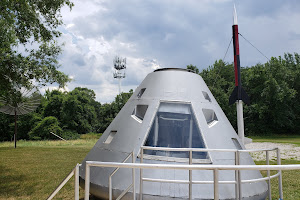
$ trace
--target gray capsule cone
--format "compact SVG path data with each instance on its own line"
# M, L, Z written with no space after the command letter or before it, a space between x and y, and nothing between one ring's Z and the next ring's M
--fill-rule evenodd
M245 149L238 136L207 86L201 76L189 70L168 68L160 69L148 74L115 118L83 161L80 171L80 178L84 187L85 171L85 161L121 162L133 151L137 162L140 162L141 146L156 147L182 148L227 149ZM143 186L143 199L188 199L190 189L188 184L145 182ZM108 199L108 179L114 168L105 168L91 167L91 194L102 199ZM148 163L188 164L189 153L185 152L169 152L149 150L145 150L143 162ZM235 154L231 152L203 152L201 153L193 153L193 163L207 165L235 165ZM189 172L182 170L143 170L143 178L149 178L179 180L189 180ZM132 169L120 169L112 178L113 197L115 198L132 183ZM242 184L242 193L243 199L262 199L266 197L267 186L265 182ZM192 199L214 199L214 190L212 184L192 184ZM235 199L235 184L219 184L219 199ZM213 171L192 171L192 181L213 181ZM261 178L260 171L241 171L241 180ZM235 181L235 171L220 171L218 180ZM252 158L246 153L241 153L240 164L254 165ZM139 170L136 170L136 193L140 193ZM124 199L133 197L128 193ZM131 162L130 158L127 162Z

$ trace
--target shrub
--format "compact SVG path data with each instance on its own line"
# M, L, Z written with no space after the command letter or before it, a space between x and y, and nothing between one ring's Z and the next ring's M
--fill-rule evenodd
M59 122L58 122L57 118L53 117L54 116L50 116L45 118L36 125L29 133L29 138L33 140L42 139L59 139L50 133L51 132L52 132L60 136L62 135L62 130L59 126Z
M72 140L79 139L80 137L80 133L79 135L76 131L72 130L64 130L61 136L63 139L68 140Z

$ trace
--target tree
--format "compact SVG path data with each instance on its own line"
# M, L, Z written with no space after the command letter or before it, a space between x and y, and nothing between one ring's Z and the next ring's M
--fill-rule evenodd
M39 0L35 1L27 0L18 1L2 0L0 3L0 53L0 95L8 96L14 96L14 86L21 86L27 88L31 86L33 81L42 85L57 82L60 86L64 86L69 80L68 76L58 70L59 65L57 59L61 51L61 47L57 44L56 39L62 34L56 29L63 23L60 13L61 8L66 5L71 9L74 4L68 0Z
M100 114L98 117L99 122L100 120L98 131L102 133L103 133L119 112L127 102L132 95L133 94L133 90L131 89L128 93L124 93L124 92L116 96L114 101L112 103L108 104L109 103L103 104L101 107Z
M54 116L55 117L60 121L61 119L61 115L64 99L65 101L66 96L67 95L63 93L58 90L57 90L50 91L46 91L46 93L45 95L47 99L47 102L44 108L44 117L50 116Z
M34 127L29 133L30 140L31 139L37 140L44 139L58 139L49 132L51 132L56 133L54 134L61 135L62 134L62 130L59 126L59 124L58 120L54 117L50 116L45 118Z
M195 66L191 64L189 65L187 65L187 69L191 70L198 74L199 74L199 69Z
M77 87L72 91L68 93L63 103L61 115L61 121L63 125L63 129L71 130L75 130L77 133L82 134L88 133L92 131L96 131L93 125L97 123L97 112L96 114L95 104L100 104L95 101L95 95L94 91L86 88Z

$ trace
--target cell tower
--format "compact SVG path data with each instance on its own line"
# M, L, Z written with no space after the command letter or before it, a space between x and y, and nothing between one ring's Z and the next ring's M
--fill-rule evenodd
M126 61L126 58L123 58L116 56L114 60L113 61L114 66L115 70L114 74L113 72L113 77L119 80L119 95L121 92L121 79L124 78L125 78Z

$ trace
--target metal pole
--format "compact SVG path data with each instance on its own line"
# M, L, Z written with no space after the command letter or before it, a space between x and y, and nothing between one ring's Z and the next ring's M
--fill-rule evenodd
M219 178L218 169L214 169L213 171L214 177L214 200L219 200L219 186L218 182Z
M16 108L15 110L15 124L14 137L14 146L16 149L17 145L17 119Z
M132 177L133 181L132 179L133 183L133 199L135 200L136 198L135 182L135 170L136 169L132 168L132 173L133 173ZM132 163L135 163L134 151L133 153L132 151Z
M109 180L109 200L112 200L112 179L110 175Z
M189 170L189 200L192 200L192 170ZM189 165L192 165L192 150L190 150L189 155Z
M244 144L244 126L243 111L243 102L242 100L238 100L236 105L237 107L237 114L238 130L238 134L241 140L242 144Z
M283 200L283 196L282 185L282 172L281 170L277 170L279 171L277 172L281 174L278 176L278 180L279 192L280 200ZM277 165L281 165L281 159L280 150L281 149L277 148Z
M269 179L268 180L268 191L269 195L268 193L269 197L269 200L272 200L271 195L271 185L270 174L270 170L267 170L267 175ZM267 149L266 154L266 164L269 165L269 152Z
M143 198L143 177L142 179L143 174L143 170L144 169L140 168L140 200L144 199ZM141 146L141 156L140 163L143 163L143 152L144 150Z
M235 190L236 200L240 199L239 198L239 191L238 176L238 170L235 170L235 182L236 180L235 186ZM238 151L236 151L235 154L235 165L239 165L238 160Z
M75 200L79 200L79 165L78 162L75 168L74 178L75 180Z
M238 170L238 190L239 188L238 192L239 196L238 194L239 197L239 200L242 200L242 193L241 178L241 172L242 171ZM237 153L238 157L237 156L238 160L237 158L238 164L238 165L242 164L240 162L240 151L236 151L239 153Z
M86 163L85 179L85 196L84 200L89 200L89 196L90 184L90 168L89 164Z
M75 172L75 168L73 168L73 169L67 176L59 185L52 193L47 199L48 200L50 200L54 198L54 197L60 190L71 178L74 174Z

